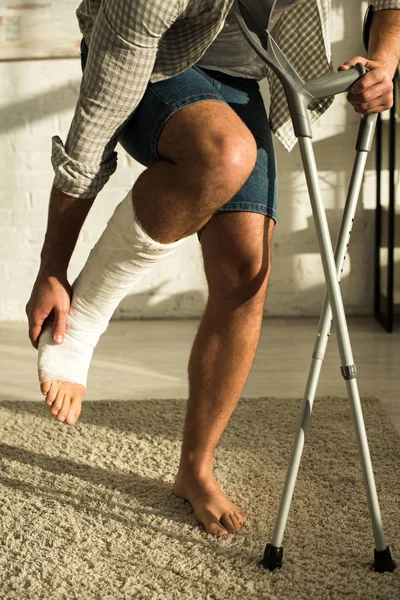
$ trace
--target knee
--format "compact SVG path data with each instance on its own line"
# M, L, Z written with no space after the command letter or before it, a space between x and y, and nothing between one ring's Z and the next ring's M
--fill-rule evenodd
M209 282L209 295L211 300L214 299L218 301L222 300L232 306L238 307L246 304L246 309L262 310L265 302L266 295L271 266L269 259L256 256L249 256L241 258L242 260L229 264L225 264L223 268L219 271L218 277L213 283Z
M249 131L249 134L239 138L232 138L224 141L220 148L217 149L223 171L230 177L230 179L238 185L238 190L242 186L253 170L257 160L257 145L254 137Z
M235 277L231 284L233 299L242 304L246 303L247 307L256 309L263 308L265 301L270 271L270 265L264 263L260 260L252 259L248 261L240 264Z
M230 191L231 197L239 191L254 169L257 159L257 146L254 136L250 133L244 136L238 137L233 136L229 138L221 140L216 146L214 150L214 160L219 172L222 182L226 184Z
M231 199L242 187L254 169L257 159L257 145L254 137L250 131L241 134L221 135L213 135L199 158L198 165L202 174L200 178L193 179L194 184L196 180L197 192L201 194L203 201L210 204L208 208L215 210Z

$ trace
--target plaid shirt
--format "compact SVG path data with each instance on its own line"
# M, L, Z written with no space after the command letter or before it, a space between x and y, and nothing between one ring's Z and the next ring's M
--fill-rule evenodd
M170 78L186 70L200 59L222 29L227 15L233 6L235 0L83 0L76 11L80 30L90 48L81 83L79 96L65 145L58 135L52 137L52 152L51 159L55 174L54 186L70 196L84 199L97 196L117 167L117 153L114 149L122 128L143 97L148 84ZM328 24L330 0L304 0L281 15L274 33L274 38L293 66L304 80L318 76L331 70ZM271 96L270 117L271 129L290 151L296 142L282 87L274 73L265 65L264 75L268 78ZM332 98L317 101L310 111L311 122L316 120L331 104ZM400 9L400 0L370 0L376 9ZM296 44L293 43L293 31L296 31Z

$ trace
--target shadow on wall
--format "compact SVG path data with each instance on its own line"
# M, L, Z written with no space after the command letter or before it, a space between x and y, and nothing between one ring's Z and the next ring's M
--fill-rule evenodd
M11 133L15 130L20 129L22 123L32 123L39 120L44 116L58 115L63 112L70 111L75 107L79 93L80 85L80 79L73 83L70 82L56 89L50 90L46 94L40 93L32 96L26 99L14 102L10 105L6 105L0 108L0 135L7 133ZM34 150L34 148L27 148L27 150Z
M169 284L169 279L152 286L151 289L142 292L128 294L121 302L114 313L113 318L125 320L132 319L161 318L198 318L201 312L205 307L207 299L207 294L197 289L188 290L183 293L163 293L163 288Z

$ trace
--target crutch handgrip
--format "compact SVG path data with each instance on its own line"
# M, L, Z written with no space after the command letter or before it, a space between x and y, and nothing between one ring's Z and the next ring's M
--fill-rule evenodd
M305 89L315 98L322 98L339 94L349 90L355 82L368 71L362 63L357 63L354 67L348 70L321 76L310 80L305 83Z

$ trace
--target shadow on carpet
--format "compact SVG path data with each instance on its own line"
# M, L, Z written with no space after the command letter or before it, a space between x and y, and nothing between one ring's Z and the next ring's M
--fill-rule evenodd
M242 531L218 539L206 533L197 522L189 503L174 496L171 488L178 467L186 400L101 401L85 402L78 423L72 427L55 421L45 403L10 400L0 401L1 446L0 498L1 508L0 600L133 600L318 600L369 599L396 600L400 599L400 566L392 574L372 572L374 541L348 399L324 397L316 398L283 543L283 568L272 573L260 566L265 544L271 540L302 403L302 399L241 398L215 453L214 474L229 498L249 514ZM394 559L400 565L400 438L378 399L362 397L362 406L386 539Z

